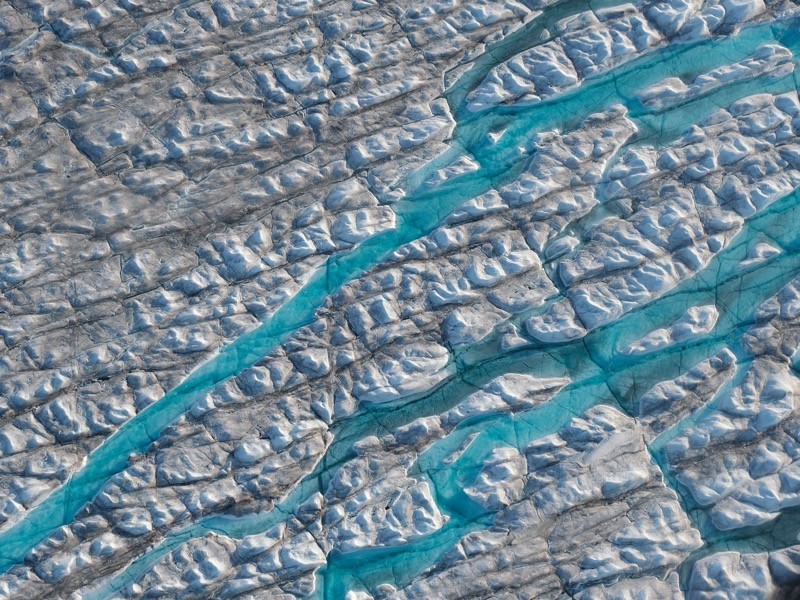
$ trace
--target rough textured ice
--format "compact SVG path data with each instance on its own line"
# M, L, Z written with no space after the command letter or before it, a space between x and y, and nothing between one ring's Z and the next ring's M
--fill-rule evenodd
M446 0L420 3L409 0L10 0L0 3L0 598L508 598L643 599L790 598L800 587L800 103L797 85L800 9L792 0Z
M702 337L713 330L720 313L714 305L690 307L682 316L668 327L655 330L622 351L627 354L646 354L650 352Z
M778 77L792 72L794 68L791 51L782 46L769 44L760 48L750 57L742 61L699 75L692 81L688 83L678 78L670 78L644 90L637 96L647 108L661 109L686 100L697 95L707 93L725 85L744 79L752 78L766 74Z
M434 566L396 596L422 599L435 594L449 599L470 595L486 596L494 589L505 589L521 598L555 597L562 593L589 598L624 577L633 576L639 580L639 594L653 584L649 575L662 576L700 544L699 534L691 526L673 492L665 488L647 452L642 435L631 420L612 408L600 407L570 421L564 430L528 445L523 456L502 448L496 451L486 460L475 488L464 490L485 502L494 502L499 510L489 531L468 534ZM490 478L495 480L490 497L481 492ZM514 565L514 576L505 570L505 565Z

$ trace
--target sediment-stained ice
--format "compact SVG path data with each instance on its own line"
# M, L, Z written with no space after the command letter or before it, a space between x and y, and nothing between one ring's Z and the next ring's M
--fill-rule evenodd
M795 281L756 310L756 323L743 336L741 343L747 358L739 367L737 375L696 423L687 427L664 446L667 459L679 482L689 490L692 500L706 511L714 528L724 531L767 523L778 517L782 509L797 506L797 493L793 475L797 462L797 425L794 416L800 384L792 368L790 356L794 354L797 342L790 305L798 298Z
M800 11L791 0L459 0L425 3L396 0L9 1L0 4L0 598L648 598L776 598L800 588L797 400L800 315L800 102L796 80Z
M686 596L694 599L703 600L722 594L731 598L747 597L754 598L771 598L786 595L790 597L796 590L796 584L800 563L797 545L772 552L743 553L730 551L717 553L700 560L694 566Z
M633 421L611 408L601 407L570 421L565 430L534 442L525 449L522 465L517 464L520 454L501 448L494 450L482 469L475 488L464 490L485 503L489 498L479 491L491 473L506 472L509 476L495 482L492 499L500 509L490 530L467 535L434 566L392 597L423 598L437 593L447 598L490 594L494 588L514 597L557 597L561 592L591 598L598 583L610 584L625 576L662 575L700 544L700 536L683 513L675 494L663 486L646 449L641 430L636 430ZM652 579L645 577L638 588L646 591Z
M26 34L3 49L3 97L16 106L4 137L4 257L2 270L4 362L3 402L6 425L36 431L30 457L45 466L33 478L24 476L24 467L8 465L13 487L30 489L24 501L7 487L8 498L23 512L80 466L87 453L124 422L162 396L222 345L253 328L296 292L324 259L395 225L390 186L440 150L454 123L440 95L442 70L471 47L468 37L484 36L526 12L520 4L488 5L474 16L464 10L448 17L466 28L463 46L422 59L426 42L413 33L443 17L405 12L399 24L390 11L345 2L316 11L312 4L197 3L189 5L127 3L115 8L25 2L8 9L27 25Z
M447 520L435 503L429 483L411 470L417 458L435 441L449 434L462 422L490 415L520 412L545 402L569 381L560 378L539 379L522 375L506 375L496 379L449 410L439 414L418 419L387 434L366 437L355 444L355 456L340 466L308 503L303 526L293 526L291 520L262 535L248 536L239 544L211 533L206 544L217 552L226 552L221 561L232 566L214 582L214 587L238 589L248 586L247 580L259 573L276 572L276 585L284 585L295 576L279 563L265 568L268 552L286 552L275 537L301 536L293 544L308 546L303 540L311 533L315 553L322 552L322 560L307 569L309 576L324 563L324 556L333 551L346 552L379 547L401 545L440 530ZM106 558L126 549L121 544L115 548L109 541L131 515L140 515L149 525L164 509L151 502L158 489L166 487L157 477L165 452L143 458L139 465L128 468L116 485L110 483L96 498L98 512L109 515L111 520L102 525L96 517L88 517L95 526L86 528L87 521L71 528L74 535L69 542L53 549L49 562L62 565L62 578L66 569L78 574L82 566L77 558L105 540ZM292 461L301 441L270 449L271 440L250 438L234 449L233 476L220 472L205 474L203 485L183 485L184 492L173 497L171 518L186 522L187 512L204 508L199 505L181 507L182 501L237 502L260 495L263 504L265 489L258 491L251 484L252 465L259 465L265 482L276 484L276 469L283 471L286 479L292 478ZM167 569L182 581L174 583L182 589L195 589L197 584L170 565L191 560L182 546L161 560L152 577L159 577ZM124 532L130 543L150 543L160 535L153 527ZM260 442L261 456L237 462L237 453L246 443L255 446ZM147 480L147 470L156 472L155 480ZM309 455L314 449L307 445L301 451ZM303 585L314 586L313 577ZM313 439L306 429L306 440ZM296 426L288 435L295 435Z

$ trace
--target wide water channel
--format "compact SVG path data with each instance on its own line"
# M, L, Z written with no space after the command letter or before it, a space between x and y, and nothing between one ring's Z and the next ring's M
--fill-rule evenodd
M355 585L384 581L402 583L435 561L465 531L489 525L490 517L467 503L457 490L476 473L483 458L499 443L518 445L558 430L570 417L601 401L625 407L635 395L659 380L668 379L738 339L757 303L773 294L800 271L794 234L785 224L800 222L799 195L793 194L751 219L736 239L704 271L659 300L593 332L578 343L530 348L469 363L457 360L458 374L427 394L398 407L370 409L334 426L335 440L318 469L283 502L280 511L244 518L213 517L172 536L156 553L136 562L111 588L130 580L159 554L190 538L215 529L238 537L270 528L304 501L348 456L352 442L376 431L376 422L392 427L451 407L482 384L501 374L516 371L542 375L570 373L574 382L552 401L528 413L465 426L420 457L420 470L430 474L442 510L451 517L446 528L424 540L402 547L331 556L321 576L320 592L331 599ZM162 430L218 384L259 361L298 329L314 320L314 313L331 293L388 257L395 249L436 229L442 219L465 201L519 176L533 153L528 142L537 131L574 129L587 115L623 103L641 131L637 141L662 146L722 106L755 92L779 93L797 88L795 77L747 79L658 112L648 112L635 98L637 92L668 77L689 77L743 59L766 43L781 43L798 55L800 36L794 23L773 23L748 27L735 36L656 49L553 99L528 106L503 106L474 115L460 109L450 152L406 181L407 198L396 205L398 228L371 238L349 253L331 257L307 284L258 328L223 348L213 359L198 368L183 383L127 423L90 455L85 466L13 527L0 534L0 571L19 563L34 546L61 525L69 523L110 477L126 468L129 454L144 452ZM716 301L722 315L713 333L695 343L663 351L642 360L614 353L619 338L642 334L679 316L689 306ZM481 169L431 190L422 183L432 171L464 154L475 157ZM781 244L785 252L741 278L735 267L752 244L767 237ZM478 426L482 432L459 460L445 468L433 469L440 457ZM517 35L504 51L502 42L492 49L493 56L506 57L524 46ZM456 83L453 97L460 106L477 77L471 83ZM504 132L498 139L487 134Z

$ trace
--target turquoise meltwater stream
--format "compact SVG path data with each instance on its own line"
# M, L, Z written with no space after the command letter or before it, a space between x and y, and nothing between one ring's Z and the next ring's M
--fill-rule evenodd
M406 199L396 204L397 228L373 237L348 253L330 257L308 283L263 324L222 349L177 387L125 424L88 457L85 466L29 513L23 520L0 533L0 571L20 563L31 549L57 528L70 522L106 481L127 466L130 453L143 453L165 428L217 385L264 358L298 329L312 322L315 312L335 290L386 259L398 247L433 231L449 213L465 201L515 178L527 165L531 152L528 141L537 131L574 129L589 114L623 103L640 130L637 141L663 146L686 130L686 124L700 121L716 109L751 93L771 91L773 94L798 88L794 75L772 80L747 79L657 113L648 113L635 99L636 92L669 77L705 72L747 57L763 44L780 42L798 54L800 38L793 23L764 24L743 29L737 36L660 48L588 81L557 98L526 107L502 107L471 115L457 107L458 122L447 157L454 159L466 152L481 166L476 173L466 174L431 191L420 183L445 160L439 160L408 179ZM666 379L684 365L730 342L745 325L754 305L773 294L800 270L790 230L779 240L786 252L747 276L754 285L743 290L736 285L733 267L753 240L774 236L782 223L800 222L795 193L751 219L733 243L711 262L715 264L652 304L592 333L583 342L545 348L531 348L474 364L457 361L459 372L428 395L409 401L408 406L367 410L335 426L337 436L322 465L281 504L281 510L250 518L211 517L169 537L157 554L213 529L239 537L271 528L318 489L317 475L329 473L348 455L347 448L356 439L369 432L376 417L399 424L453 405L475 386L508 371L525 370L537 375L560 370L583 375L549 404L517 417L496 418L460 459L431 478L443 511L451 518L443 530L409 546L333 556L321 575L325 597L337 598L340 590L359 585L355 571L370 561L371 581L404 581L428 566L466 531L487 525L491 516L463 508L457 489L497 443L518 442L557 430L573 414L599 401L626 404L632 382ZM658 353L666 370L652 368L654 357L647 364L611 351L621 336L662 324L667 314L676 316L690 305L730 295L714 334L690 346ZM454 85L449 101L460 107L469 91L490 65L524 47L523 36L509 37L491 50L495 61L478 61L472 79ZM156 556L153 553L137 561L113 586L133 580ZM420 465L435 465L439 445L420 458ZM564 6L564 15L584 4L576 2ZM550 16L528 28L548 27ZM487 134L505 131L494 144Z

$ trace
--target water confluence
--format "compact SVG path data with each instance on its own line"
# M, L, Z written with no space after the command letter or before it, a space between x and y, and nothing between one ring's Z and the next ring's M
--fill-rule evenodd
M524 349L492 358L466 369L466 375L479 385L503 374L514 372L543 376L558 374L578 377L551 400L517 415L492 415L464 424L420 455L415 471L432 481L438 506L449 519L446 527L417 542L392 549L366 549L345 555L332 553L327 566L320 572L322 598L340 599L348 589L363 589L374 592L377 584L386 583L401 587L438 560L454 544L453 531L465 533L490 527L492 515L481 509L464 494L463 489L474 482L482 465L498 445L512 446L523 452L528 443L561 430L570 419L601 403L613 406L628 414L634 414L636 399L658 382L673 379L725 348L736 347L740 337L753 323L754 310L800 273L800 233L793 225L800 216L800 190L795 191L749 221L734 241L708 264L706 268L663 297L587 334L586 338L556 346ZM715 303L721 313L713 332L701 338L640 356L623 355L618 350L654 328L666 326L691 306ZM708 529L695 507L686 512L704 536L705 546L690 558L705 556L713 549L736 545L741 548L765 545L767 539L782 541L791 536L770 526L747 532L730 532L723 536ZM741 272L739 265L753 244L769 239L781 246L783 253L752 270ZM443 460L472 435L477 435L456 461L446 465ZM465 396L443 392L451 400L435 409L452 407ZM781 522L792 525L799 519L789 514ZM691 505L673 485L684 506ZM424 416L431 411L422 408L417 416ZM452 381L457 391L461 375ZM364 577L363 565L370 565ZM656 455L662 444L654 448Z
M317 468L273 511L241 517L212 516L171 535L151 553L136 560L126 571L89 598L98 600L132 582L160 557L186 541L213 531L235 538L265 532L288 517L315 492L322 491L341 465L354 456L351 449L356 440L401 426L419 418L442 413L500 375L515 372L545 377L570 376L575 380L548 403L516 415L489 415L464 423L421 455L414 470L431 480L438 506L450 518L445 529L411 544L344 554L333 552L326 567L320 571L319 593L325 598L341 598L348 589L373 589L382 582L402 586L436 561L464 534L491 526L492 515L479 509L463 493L463 487L471 484L491 450L500 445L512 445L522 451L533 440L560 431L571 418L598 404L608 404L630 414L635 410L634 401L657 382L675 378L723 348L735 347L741 334L752 324L753 310L778 291L800 272L800 234L793 225L800 219L800 190L777 202L748 221L741 232L704 269L658 300L627 313L619 320L590 332L584 339L551 346L540 345L499 354L470 365L462 365L458 373L427 394L398 407L374 406L336 424L334 442ZM696 340L639 356L622 355L618 350L652 330L669 324L689 307L713 303L718 306L721 315L712 333ZM741 271L740 264L754 244L768 240L781 246L783 253L750 270ZM725 541L712 533L705 548L717 548L735 539L751 539L749 532L732 532ZM478 435L456 461L446 465L442 461L474 433ZM686 512L702 527L694 508ZM662 438L652 449L657 455L664 443Z
M647 115L635 100L635 92L665 78L706 71L741 60L765 43L778 42L796 46L791 23L764 24L744 29L736 36L661 48L592 79L556 98L525 107L501 107L459 120L453 138L453 157L464 151L478 160L480 170L446 183L434 190L412 184L406 199L395 205L398 227L373 237L346 254L331 256L298 293L257 328L221 349L216 356L189 375L185 381L121 427L88 457L85 466L25 516L23 520L0 533L0 572L22 562L26 554L58 527L71 522L77 511L97 493L109 478L126 468L130 454L144 452L165 428L214 387L264 358L269 352L314 318L315 312L333 292L387 258L397 248L434 230L445 216L467 200L517 176L524 169L533 151L527 145L534 132L556 129L573 130L585 116L620 103L628 107L632 117ZM498 141L491 142L488 134L504 130ZM692 114L698 118L713 107L705 106ZM424 169L412 181L424 181Z

